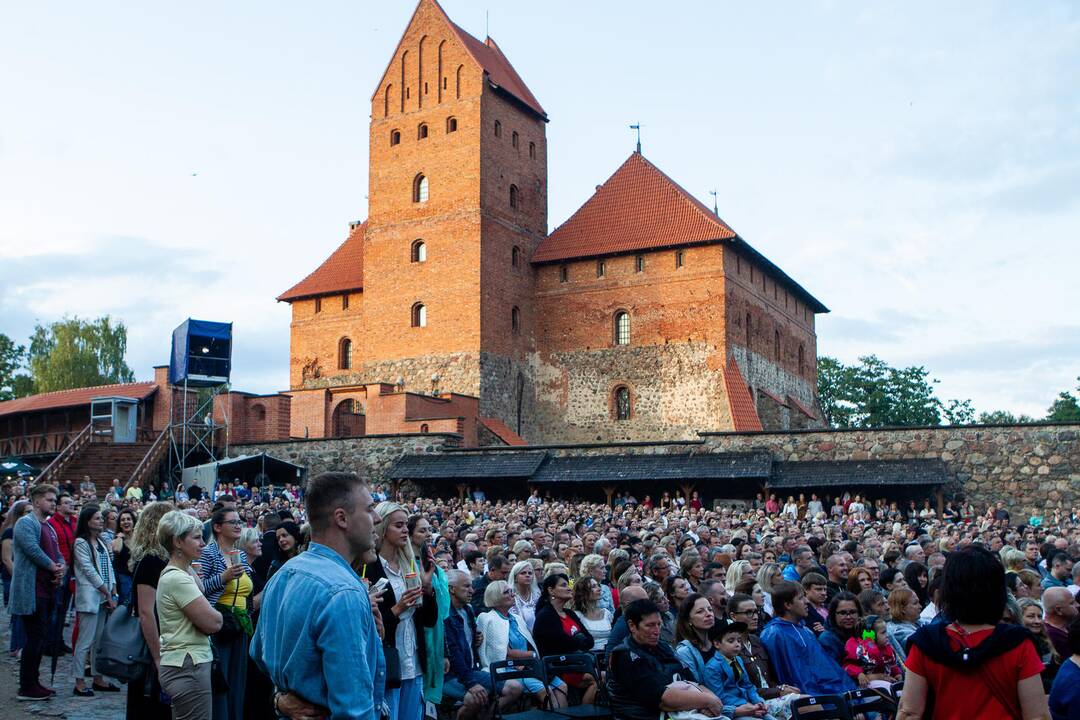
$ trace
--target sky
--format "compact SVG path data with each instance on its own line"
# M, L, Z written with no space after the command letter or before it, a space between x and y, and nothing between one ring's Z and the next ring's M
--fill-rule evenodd
M873 353L895 366L925 365L943 398L972 398L977 411L1002 409L1042 416L1057 393L1076 388L1080 356L1080 5L1068 2L750 3L722 2L583 2L505 3L443 0L443 8L459 25L482 39L486 26L549 114L549 230L561 224L634 150L632 123L641 122L644 155L709 206L716 191L721 218L832 310L818 319L818 352L849 362ZM187 317L234 322L234 387L258 393L288 389L289 306L273 299L317 266L346 237L349 222L366 217L369 99L414 9L414 2L46 2L0 2L0 331L24 343L36 322L111 314L129 327L129 364L141 380L167 360L171 330Z

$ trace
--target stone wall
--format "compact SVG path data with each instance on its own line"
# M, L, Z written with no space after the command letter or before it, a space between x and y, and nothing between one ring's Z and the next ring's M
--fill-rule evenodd
M376 482L383 480L388 469L398 458L406 454L415 454L439 452L449 446L456 446L461 440L459 435L447 433L395 435L376 435L353 438L295 440L230 446L230 456L257 454L261 452L308 468L308 477L326 471L351 471Z
M873 430L834 430L775 433L705 435L706 445L718 453L762 448L769 450L777 461L925 459L941 459L945 464L951 481L945 497L961 496L980 506L1003 499L1013 513L1027 513L1033 508L1071 507L1080 504L1080 424L1054 425L974 426Z

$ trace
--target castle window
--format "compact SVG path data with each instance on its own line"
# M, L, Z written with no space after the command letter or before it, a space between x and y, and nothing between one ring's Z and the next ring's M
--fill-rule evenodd
M338 356L338 368L344 370L351 369L351 360L352 344L350 338L343 338L339 341Z
M444 77L442 82L442 86L443 90L447 90L448 78Z
M427 202L429 196L428 193L428 179L422 174L418 174L414 180L413 191L413 202L422 203Z
M800 344L798 348L798 372L800 376L803 376L805 372L804 349L803 345Z
M417 239L412 243L410 255L410 261L414 263L421 263L426 261L426 245L423 240Z
M517 246L513 246L511 254L511 263L514 268L519 267L520 253L520 248Z
M677 250L675 253L675 267L680 268L684 266L684 252L681 250Z
M413 305L411 312L411 327L426 327L426 306L420 302Z
M512 184L509 189L509 199L510 207L515 209L519 207L520 202L519 193L517 186Z
M605 277L606 271L606 262L602 259L597 261L596 272L597 278L601 278Z
M322 309L322 298L315 298L314 303L314 313L320 313Z
M423 434L427 434L429 431L429 425L425 423L420 425L420 433Z
M388 84L386 87L384 97L384 117L387 117L389 113L389 107L390 99L392 88L392 84Z
M517 131L512 131L512 147L517 149L519 145L519 135Z
M559 267L559 279L560 283L564 283L568 282L568 268L565 264Z
M530 141L529 146L529 157L534 160L536 156L535 147L535 143Z
M497 137L501 137L501 122L496 119L494 126L494 135Z
M776 361L779 362L781 359L781 351L780 334L778 330L774 330L774 356Z
M349 295L345 293L342 297L342 310L347 310L349 307Z
M624 311L618 311L614 317L614 343L617 345L630 345L630 316L628 312Z
M419 140L426 139L428 136L428 125L425 123L421 123L418 127L417 135Z
M454 117L448 117L446 121L446 132L449 134L457 131L457 119Z
M462 74L464 69L464 65L459 65L456 71L456 98L461 98L462 82Z
M390 134L390 145L393 146L400 144L401 140L401 134L399 130L393 129Z
M644 271L645 265L645 258L642 254L635 257L635 272L640 273Z
M623 386L617 386L613 393L614 416L616 421L626 421L630 419L631 415L631 400L629 387Z
M518 307L514 306L511 311L511 328L513 333L516 334L520 331L520 311Z

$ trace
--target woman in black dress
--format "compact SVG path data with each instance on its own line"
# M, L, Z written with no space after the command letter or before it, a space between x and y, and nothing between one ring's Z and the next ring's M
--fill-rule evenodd
M144 508L138 518L130 539L133 590L131 594L130 610L139 617L143 634L155 663L142 680L134 680L127 685L126 720L171 720L172 715L171 706L162 692L156 667L160 657L159 630L156 614L156 591L159 578L167 563L167 555L157 540L158 523L164 514L174 509L171 502L154 502ZM121 607L117 611L125 611L127 607Z

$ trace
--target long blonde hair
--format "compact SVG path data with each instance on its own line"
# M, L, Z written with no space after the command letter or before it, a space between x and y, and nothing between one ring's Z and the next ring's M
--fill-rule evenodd
M170 559L164 547L158 542L157 533L160 521L163 516L175 508L170 501L158 501L149 504L142 509L137 518L130 540L130 550L129 569L133 572L140 560L146 556L154 556L166 562Z
M396 560L400 571L403 576L413 573L413 578L405 577L405 588L410 589L421 585L411 539L407 538L404 547L397 552ZM394 501L382 501L376 507L376 511L381 520L376 524L377 547L381 549L389 519L394 513L399 511L405 514L407 520L409 514L404 507Z

